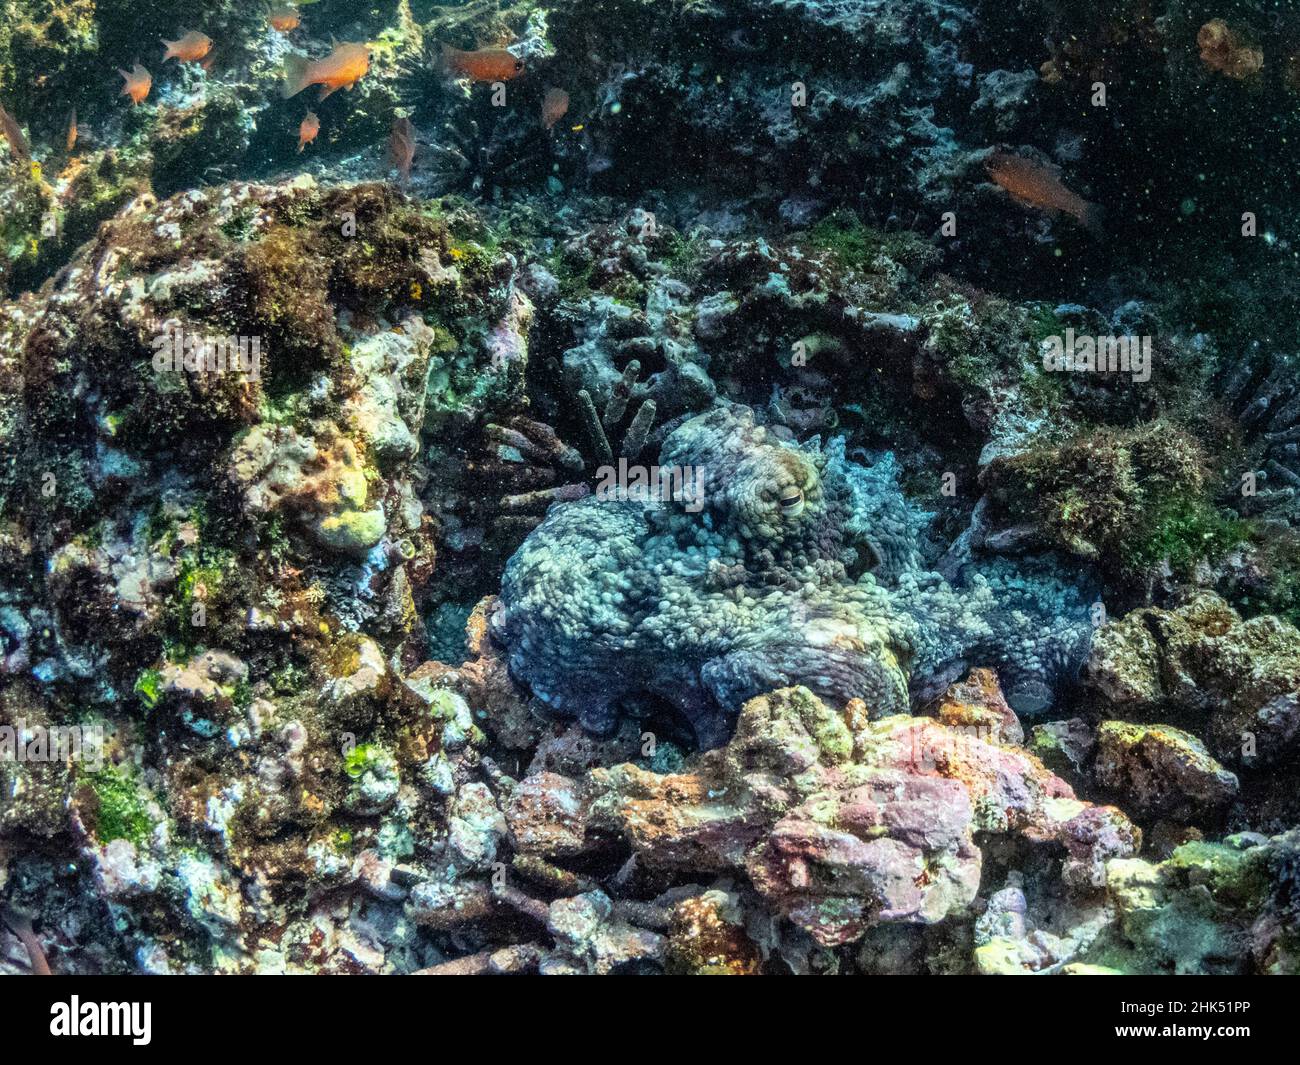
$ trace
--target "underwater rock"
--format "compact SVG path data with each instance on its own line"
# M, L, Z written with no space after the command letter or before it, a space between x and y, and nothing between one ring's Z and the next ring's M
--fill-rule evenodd
M45 832L44 816L63 804L62 827L84 840L84 893L50 894L45 919L53 929L58 908L95 931L94 953L63 964L112 971L398 971L438 961L435 945L400 930L407 892L392 871L416 854L428 866L435 846L455 875L480 869L506 830L471 762L483 737L458 692L411 690L400 668L437 555L415 482L431 369L453 352L469 365L488 358L467 323L507 321L487 275L461 274L446 224L375 185L327 190L301 179L280 186L235 184L188 191L163 203L141 196L109 222L42 294L3 306L5 443L0 488L5 504L3 624L6 669L33 692L73 686L107 730L107 767L16 768L25 797L2 822ZM99 876L116 893L113 925L89 915ZM328 893L353 893L370 916L313 908ZM32 883L59 864L53 853L27 856ZM355 216L360 238L345 236L344 216Z
M1238 792L1238 779L1212 758L1197 738L1179 729L1160 725L1139 726L1117 721L1106 721L1099 726L1093 774L1097 785L1118 796L1123 807L1142 814L1164 815L1175 818L1195 818L1209 814L1226 805Z
M410 629L405 605L427 579L432 548L412 479L431 368L455 342L440 315L470 310L477 282L465 282L453 262L446 227L376 186L322 193L308 178L281 186L230 185L187 193L160 204L142 197L111 221L55 286L13 321L23 376L14 395L65 389L57 409L28 411L12 440L22 465L5 463L6 495L33 499L52 487L55 506L29 510L36 522L73 522L49 548L67 604L60 669L81 670L102 651L76 645L66 634L93 632L83 618L86 589L102 587L137 614L133 627L100 628L99 640L146 640L163 626L190 625L199 599L225 640L236 639L235 617L271 630L301 629L322 604L321 590L341 616L369 620L386 639ZM285 559L285 548L314 571L260 604L253 593ZM350 241L338 219L355 216L367 237ZM18 468L50 474L16 483ZM229 510L228 484L241 492L241 505ZM97 527L98 548L88 551L83 534Z
M1290 754L1300 731L1300 631L1278 618L1264 615L1244 620L1222 599L1210 592L1197 592L1173 610L1150 608L1133 612L1099 630L1084 676L1086 684L1101 694L1110 712L1142 720L1158 719L1171 708L1193 714L1204 723L1205 738L1212 750L1229 764L1249 769L1275 765Z
M1035 905L1026 893L1027 887L1033 896L1038 886L1015 871L1008 875L1006 886L991 894L985 909L975 922L973 959L975 971L983 975L1012 975L1059 972L1069 965L1084 964L1074 960L1084 956L1108 932L1114 921L1113 912L1103 898L1062 904L1049 893Z
M1026 747L1051 770L1077 787L1083 781L1086 768L1096 745L1095 728L1082 718L1073 718L1064 720L1044 722L1033 726Z
M672 908L665 957L666 972L679 975L755 975L762 969L761 949L746 932L744 908L735 893L716 888L680 901Z
M1128 431L1090 431L1062 445L1036 448L994 458L981 480L996 513L989 518L996 527L1026 523L1033 527L1029 542L1050 545L1097 564L1122 581L1144 576L1163 564L1188 568L1216 550L1225 532L1206 498L1205 456L1199 443L1186 432L1155 424Z
M595 891L586 894L553 902L548 909L547 929L556 941L557 949L542 959L541 970L544 974L579 973L602 975L623 971L641 962L661 959L664 948L663 936L634 927L614 915L612 901L603 892Z
M555 857L563 857L581 853L588 848L583 800L575 781L554 772L530 773L512 793L506 816L515 849L521 854L535 853Z
M747 702L728 746L702 755L688 771L661 776L630 764L589 771L581 782L566 782L558 793L568 793L572 828L558 844L564 849L593 829L623 837L648 869L743 874L764 900L826 946L856 941L876 922L933 923L966 910L979 888L982 858L973 833L1007 834L1039 844L1057 843L1073 873L1066 880L1084 892L1095 891L1106 859L1133 853L1139 834L1118 811L1077 801L1068 787L1026 754L922 718L896 716L877 721L841 716L803 688L790 688Z
M1157 864L1139 859L1119 859L1108 866L1107 891L1118 912L1119 964L1128 972L1171 972L1179 974L1295 973L1297 962L1293 899L1297 833L1293 831L1272 838L1244 835L1227 837L1222 843L1190 843L1178 848L1170 858Z
M944 694L938 705L935 715L938 721L949 727L967 729L995 743L1010 746L1022 745L1024 738L1024 732L1019 720L1005 699L995 673L990 669L978 668L972 670L966 679L952 685Z
M329 424L320 431L319 441L299 436L293 428L255 427L232 454L231 478L242 487L249 512L267 521L281 507L295 514L319 545L348 554L363 556L383 538L388 528L382 508L367 508L368 482L356 444Z
M292 32L272 32L256 5L205 4L214 65L154 63L151 94L134 108L107 82L157 24L123 0L10 0L0 30L0 97L18 125L0 144L0 719L23 739L50 725L104 726L102 760L0 761L0 904L31 915L55 973L1294 972L1297 961L1293 773L1300 709L1293 529L1300 490L1292 219L1299 15L1261 0L1003 4L949 0L512 0L463 4L307 5ZM353 89L317 104L317 138L297 157L304 103L280 100L282 69L327 52L329 38L367 42L369 69ZM1104 234L1018 201L987 178L993 152L1024 159L1110 211ZM1062 374L1046 366L1043 347L1067 331L1151 337L1152 375ZM510 41L508 86L448 77L429 61L442 41L459 50ZM390 185L381 142L397 121L412 138L401 190ZM33 959L0 927L0 972L29 972ZM1215 822L1279 833L1200 840Z

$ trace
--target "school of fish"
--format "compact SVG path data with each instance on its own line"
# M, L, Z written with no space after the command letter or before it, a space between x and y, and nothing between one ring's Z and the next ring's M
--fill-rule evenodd
M1024 157L996 150L987 155L983 165L991 181L1018 203L1051 214L1067 214L1097 238L1103 237L1102 209L1077 194L1064 183L1054 169ZM370 72L372 48L367 42L335 42L328 54L316 60L294 52L285 60L281 94L287 100L316 85L321 101L341 89L350 91ZM490 47L462 50L440 42L434 68L449 78L479 83L509 82L527 73L524 61L504 47ZM163 39L163 61L198 64L209 71L214 40L200 30L186 30L173 40ZM387 158L405 185L409 180L416 152L416 132L408 116L394 120L388 141ZM129 98L133 107L142 105L150 95L153 79L149 71L137 60L131 70L119 69L123 82L120 94ZM567 90L557 86L546 90L540 102L541 126L550 133L568 112L572 101ZM15 158L30 163L31 149L17 120L0 105L0 131ZM303 25L299 9L294 3L279 3L267 14L268 25L278 33L289 34ZM322 121L316 113L308 109L297 130L297 151L301 153L320 136ZM73 153L79 134L75 108L71 113L66 140L66 153Z

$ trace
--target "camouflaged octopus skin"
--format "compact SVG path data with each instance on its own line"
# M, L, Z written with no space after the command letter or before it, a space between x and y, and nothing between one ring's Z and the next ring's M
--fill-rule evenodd
M921 546L930 517L907 502L898 485L896 463L888 452L870 467L846 460L842 440L795 445L757 424L749 408L727 404L686 421L664 440L659 465L700 470L701 499L600 500L594 496L555 506L507 564L491 631L507 652L511 671L557 716L575 717L592 732L615 728L624 699L649 694L667 701L686 717L704 748L724 743L741 704L759 693L799 683L831 700L863 697L874 716L908 711L910 700L930 699L972 664L997 667L1013 707L1030 714L1046 709L1059 685L1076 674L1092 638L1088 604L1078 590L1050 572L1020 571L997 559L980 574L965 566L954 584L923 568Z

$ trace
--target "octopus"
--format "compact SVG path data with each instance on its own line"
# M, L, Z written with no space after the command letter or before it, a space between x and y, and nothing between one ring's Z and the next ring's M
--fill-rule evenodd
M1091 644L1091 600L1082 582L1049 559L978 558L956 543L931 570L930 515L906 498L899 485L899 463L888 451L868 463L847 457L842 436L799 444L762 425L747 406L723 403L680 424L665 437L648 488L556 503L508 562L490 624L493 637L504 650L510 671L552 715L576 719L591 733L609 733L631 709L653 700L681 714L702 749L725 743L741 706L751 697L797 684L841 705L859 697L877 718L925 704L974 665L995 667L1017 712L1042 714L1077 676Z

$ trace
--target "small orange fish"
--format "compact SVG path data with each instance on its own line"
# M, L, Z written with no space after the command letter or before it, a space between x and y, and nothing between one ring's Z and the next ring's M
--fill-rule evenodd
M189 31L175 41L162 40L165 46L164 62L173 58L181 62L190 62L199 63L208 55L213 43L209 37L199 31Z
M570 96L565 90L558 88L551 88L546 93L543 99L541 107L542 122L545 129L550 130L568 111L570 104Z
M151 90L152 78L150 74L140 63L136 61L132 71L128 72L119 68L119 72L124 79L125 83L120 95L127 95L131 98L133 106L138 106L147 98Z
M301 25L301 19L298 9L289 3L272 9L268 16L269 23L276 31L287 34Z
M408 183L416 148L416 133L408 117L395 119L390 135L388 152L390 162L400 173L403 185Z
M304 149L305 145L314 141L318 135L321 127L320 119L314 112L308 111L300 126L298 149L300 155Z
M1069 214L1096 236L1102 236L1102 209L1097 205L1088 202L1065 186L1053 171L1028 159L996 151L984 162L991 179L1019 202L1042 209L1059 211Z
M27 138L22 136L22 128L14 117L0 105L0 136L9 141L9 149L17 159L30 163L31 159L31 148L27 146Z
M300 55L291 55L286 59L282 92L283 98L290 98L311 85L321 85L320 99L324 99L340 88L350 89L369 71L370 49L369 44L344 42L336 45L330 55L314 61Z
M78 137L78 128L77 113L75 107L71 111L66 143L66 151L70 155L76 144Z
M18 159L30 162L31 156L28 144L17 121L0 104L0 134L9 142L12 153Z
M456 78L468 78L477 82L507 81L521 75L526 67L523 61L505 49L489 48L472 51L462 51L442 43L440 67Z

